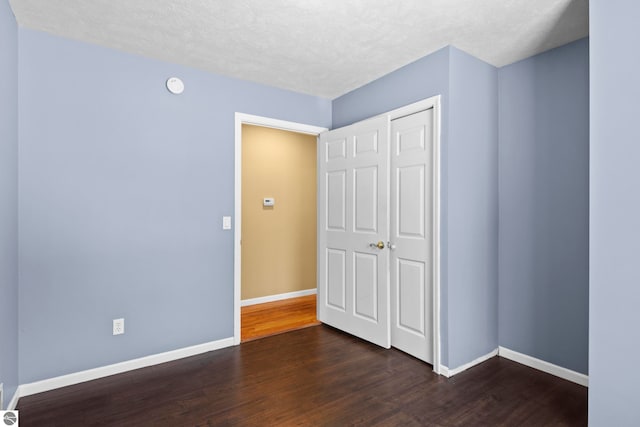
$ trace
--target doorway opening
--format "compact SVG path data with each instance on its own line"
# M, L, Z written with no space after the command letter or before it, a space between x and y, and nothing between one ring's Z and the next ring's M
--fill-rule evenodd
M236 113L235 128L235 190L234 307L234 344L316 323L315 296L317 291L316 256L316 192L317 135L327 129L307 125Z

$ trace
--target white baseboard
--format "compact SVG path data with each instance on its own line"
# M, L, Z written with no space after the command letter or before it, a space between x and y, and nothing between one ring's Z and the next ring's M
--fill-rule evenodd
M264 303L277 301L287 299L317 294L317 288L310 289L304 290L285 293L255 298L243 300L241 302L241 306L247 306Z
M110 365L61 376L31 383L20 385L16 394L19 398L47 391L109 376L133 370L163 363L231 346L233 345L233 337L192 346L122 362ZM18 402L14 395L14 399Z
M448 378L466 370L487 360L498 355L499 350L496 347L496 349L484 355L477 358L472 361L450 370L447 366L441 365L440 373Z
M8 411L15 410L16 407L19 399L21 390L20 391L20 386L18 386L12 398L9 402L6 408Z
M503 347L499 347L499 355L505 358L530 367L550 374L564 379L586 387L588 387L588 376L566 368L561 367L525 354L520 353Z

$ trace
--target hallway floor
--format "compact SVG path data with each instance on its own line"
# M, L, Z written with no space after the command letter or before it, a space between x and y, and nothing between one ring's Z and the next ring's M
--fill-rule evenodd
M277 334L320 324L316 316L316 295L310 295L301 297L243 307L241 309L241 341L244 342Z

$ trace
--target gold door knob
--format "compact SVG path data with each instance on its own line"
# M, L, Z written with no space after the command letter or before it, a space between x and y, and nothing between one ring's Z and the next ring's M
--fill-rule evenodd
M376 243L370 243L370 245L369 246L373 248L384 249L385 245L384 242L380 241Z

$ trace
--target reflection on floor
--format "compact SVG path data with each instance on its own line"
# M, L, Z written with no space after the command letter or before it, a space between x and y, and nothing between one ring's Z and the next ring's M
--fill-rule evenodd
M311 295L267 303L248 306L241 308L241 342L248 341L319 324L316 315L316 295Z

